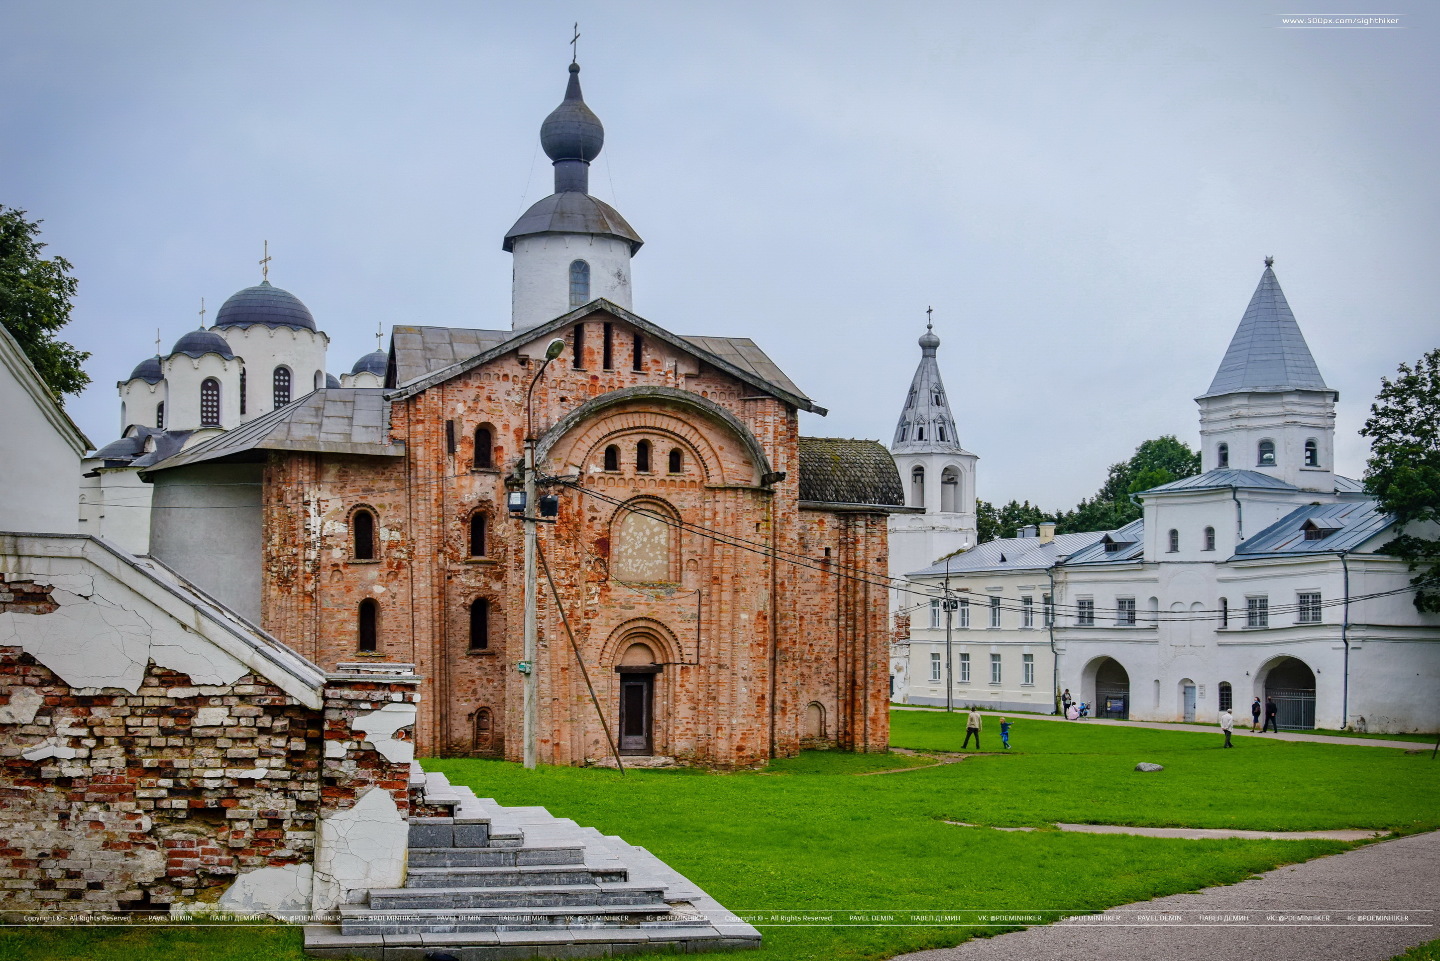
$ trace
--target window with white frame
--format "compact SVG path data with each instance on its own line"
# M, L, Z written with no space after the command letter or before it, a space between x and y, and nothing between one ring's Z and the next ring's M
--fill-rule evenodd
M960 599L957 603L955 626L967 629L970 627L970 604L968 599Z
M1268 595L1247 596L1247 619L1246 626L1250 628L1263 628L1268 627Z
M999 628L1001 625L1001 598L997 596L991 596L989 599L989 624L990 628Z
M1077 626L1094 626L1094 602L1093 598L1077 598Z
M971 679L971 667L970 654L966 652L959 653L959 679L960 683L969 683Z
M1022 654L1023 678L1023 684L1029 686L1033 686L1035 682L1035 667L1033 654Z
M930 628L937 629L942 626L942 603L940 598L932 598L930 602Z
M1322 619L1321 610L1321 594L1317 592L1300 592L1298 596L1298 602L1297 623L1307 624L1312 623L1320 623Z
M1027 629L1033 629L1034 625L1034 605L1032 596L1021 596L1022 612L1022 628Z
M1052 594L1044 594L1042 597L1044 612L1045 625L1049 627L1054 625L1054 606Z
M1220 624L1221 628L1228 628L1229 616L1229 611L1228 598L1222 596L1219 600Z
M930 653L930 682L939 682L942 678L942 655L938 653Z
M1002 681L1002 674L1001 655L993 652L990 656L990 683L999 685Z
M1136 598L1117 598L1116 602L1117 606L1116 619L1117 625L1126 626L1135 626L1137 622L1136 607Z
M1213 552L1216 548L1216 533L1214 527L1207 526L1204 530L1204 550Z

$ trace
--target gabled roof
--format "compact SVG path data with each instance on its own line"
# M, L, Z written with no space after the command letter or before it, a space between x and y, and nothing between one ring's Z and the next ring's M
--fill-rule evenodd
M904 506L903 488L894 462L886 448L879 441L801 436L799 440L799 498L804 503L900 508Z
M1233 559L1332 553L1352 550L1393 524L1393 516L1382 512L1375 500L1353 500L1333 504L1309 505L1297 509L1245 541L1237 549ZM1307 529L1322 534L1318 539L1306 539Z
M1291 389L1328 390L1283 293L1268 258L1265 270L1210 386L1202 397L1245 391L1277 391Z
M1083 564L1098 564L1133 561L1144 557L1144 522L1142 517L1114 531L1100 535L1095 542L1075 552L1061 563L1068 567ZM1116 548L1110 551L1107 547Z
M391 332L390 365L395 374L394 386L402 386L431 373L447 368L483 353L513 337L514 331L396 325Z
M992 540L938 562L924 569L907 575L913 577L980 572L994 572L1047 569L1078 551L1096 542L1107 533L1102 531L1058 535L1051 541L1042 543L1038 537L1018 537Z
M609 301L601 298L538 326L519 332L504 332L506 338L481 348L478 353L442 367L430 367L427 372L406 382L400 379L397 345L396 389L389 395L392 399L405 399L502 356L512 350L555 333L596 312L608 313L659 340L796 407L822 416L828 412L803 395L782 373L777 379L770 379L780 371L757 346L745 339L686 338L675 334ZM729 356L723 356L700 344L706 340L718 340L730 345ZM470 331L478 343L488 331ZM432 335L432 343L447 344L443 336ZM429 366L417 357L418 366ZM451 349L462 340L451 341ZM434 328L419 328L423 331L438 330ZM396 327L397 336L402 328Z
M1237 488L1288 491L1299 491L1297 487L1287 482L1256 471L1226 468L1212 470L1140 492L1141 496L1199 490Z
M406 450L402 443L390 443L388 425L390 415L382 388L324 388L316 391L233 429L217 435L156 465L155 471L208 461L256 461L264 459L263 450L285 450L389 456L402 456ZM142 480L152 471L141 471Z

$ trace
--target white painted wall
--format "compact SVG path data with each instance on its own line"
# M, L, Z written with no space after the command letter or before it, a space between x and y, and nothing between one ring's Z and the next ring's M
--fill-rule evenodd
M1229 468L1256 471L1285 481L1303 489L1330 492L1334 491L1334 392L1296 390L1287 392L1229 394L1199 399L1200 410L1202 469L1215 469L1219 464L1219 444L1229 444ZM1276 464L1272 467L1258 464L1258 444L1265 439L1273 440L1276 448ZM1312 438L1317 443L1319 466L1315 468L1304 467L1304 443Z
M239 385L242 357L227 360L216 354L206 354L196 359L184 354L173 354L161 361L167 387L166 430L193 430L201 427L201 385L206 378L213 377L220 382L220 427L230 429L240 424L239 403Z
M157 420L158 404L166 402L168 393L167 382L163 380L151 385L141 377L119 384L119 394L122 402L121 422L119 436L123 436L126 429L132 425L140 425L153 428L160 428ZM166 427L170 423L168 402L166 408Z
M155 476L149 553L255 624L261 620L260 596L263 556L261 464L197 464L158 472Z
M136 470L128 468L102 468L100 462L92 459L86 463L87 470L80 480L80 532L102 538L133 554L142 555L148 553L153 486L141 481Z
M587 301L604 298L626 309L632 309L631 276L631 247L629 242L619 238L586 234L551 234L525 235L513 243L512 329L519 331L534 327L574 310L569 298L571 262L582 259L590 265L591 287Z
M77 531L80 461L90 443L58 405L10 334L0 327L0 443L0 530L70 532Z
M223 423L228 428L274 410L273 378L276 367L283 365L291 370L291 401L296 400L324 385L324 375L329 338L323 331L292 327L270 327L261 323L245 327L219 327L212 330L224 337L234 353L244 359L247 381L246 411L242 417L238 410L238 393L236 397L236 420ZM317 370L320 374L318 386L315 377Z

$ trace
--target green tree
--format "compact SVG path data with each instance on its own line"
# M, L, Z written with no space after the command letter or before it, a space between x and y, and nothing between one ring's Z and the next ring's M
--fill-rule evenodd
M1129 460L1111 465L1105 482L1094 497L1082 501L1074 510L1057 516L1057 533L1070 533L1116 529L1139 518L1143 511L1132 495L1200 473L1200 454L1172 435L1164 435L1141 443Z
M1371 438L1372 448L1365 475L1365 488L1396 521L1397 535L1384 549L1405 559L1415 576L1411 582L1417 589L1413 602L1419 611L1440 612L1440 540L1425 536L1440 519L1440 347L1424 355L1413 368L1402 363L1394 380L1385 378L1361 434Z
M0 322L16 339L47 385L62 403L64 394L79 393L90 381L80 365L91 356L56 338L55 333L69 323L72 299L78 283L69 273L73 266L62 257L43 259L39 253L46 245L38 240L40 221L30 222L25 219L26 211L0 206Z
M993 504L982 499L977 499L976 503L977 521L977 543L984 543L997 539L1000 535L1000 520L999 513Z

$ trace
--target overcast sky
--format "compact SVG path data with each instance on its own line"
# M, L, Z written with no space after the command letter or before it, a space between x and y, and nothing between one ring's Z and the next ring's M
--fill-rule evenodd
M590 189L617 207L646 241L633 266L635 311L674 332L753 337L830 416L801 415L804 434L891 439L932 305L943 373L964 446L979 455L979 496L1069 509L1142 440L1168 432L1197 443L1196 396L1206 389L1259 277L1264 256L1274 254L1279 278L1327 383L1340 391L1336 466L1358 477L1367 449L1357 433L1382 376L1440 344L1435 98L1440 47L1433 7L1400 5L1402 29L1282 29L1277 8L1322 14L1335 4L1174 3L756 2L171 3L0 1L0 202L43 219L47 252L71 259L81 286L68 339L92 354L92 387L67 407L97 445L119 436L117 381L153 351L157 326L165 349L234 291L259 281L261 241L270 241L272 282L300 296L332 339L328 366L337 375L374 346L377 324L509 327L510 263L501 238L520 213L552 188L537 128L563 95L572 21L579 20L583 91L608 132Z

